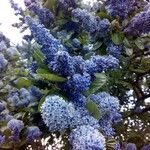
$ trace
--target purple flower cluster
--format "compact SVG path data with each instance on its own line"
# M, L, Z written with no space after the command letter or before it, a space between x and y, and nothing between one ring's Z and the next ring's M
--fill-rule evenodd
M7 126L11 131L12 136L10 138L12 139L10 140L17 141L19 140L19 136L21 131L24 127L24 123L22 121L15 119L11 119L7 124Z
M1 52L0 55L0 72L6 69L8 62L5 58L3 54Z
M129 23L125 29L125 31L124 29L125 33L135 36L140 36L142 34L149 33L150 31L150 9L149 4L148 4L144 11L139 13L134 17L133 18Z
M27 137L26 137L28 142L31 143L36 139L40 137L42 133L38 127L36 126L31 126L27 128Z
M109 15L110 15L117 18L123 19L127 18L129 14L136 10L136 9L138 6L138 0L107 0L105 3L105 7Z

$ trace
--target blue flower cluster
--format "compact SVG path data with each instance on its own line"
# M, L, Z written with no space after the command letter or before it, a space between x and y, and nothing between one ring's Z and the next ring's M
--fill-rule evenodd
M137 150L137 148L135 144L133 143L129 143L127 144L126 145L125 150Z
M105 7L109 15L110 15L117 18L123 19L127 18L129 14L136 10L136 9L138 5L138 3L134 0L107 0L105 4Z
M143 146L141 150L149 150L150 148L150 144Z
M31 103L41 99L42 95L41 91L36 87L32 86L34 87L32 87L28 90L29 89L22 88L19 90L14 91L10 92L9 96L8 94L8 99L7 99L11 106L19 108L20 107L26 107Z
M7 58L6 60L4 56L1 52L0 55L0 72L6 69L6 67L8 63Z
M42 7L43 6L39 6L41 5L36 2L37 1L28 0L24 0L25 5L30 11L38 16L40 21L41 21L42 24L46 24L45 23L49 25L54 21L54 16L52 12L49 12L51 11L47 9Z
M101 37L106 37L108 33L110 24L109 20L105 19L102 20L98 17L94 17L96 16L91 15L91 13L86 10L80 9L81 8L77 8L73 10L72 11L72 18L76 21L82 24L82 25L85 29L88 32L92 34L96 34Z
M71 122L71 119L74 115L75 111L73 107L73 105L69 105L64 99L60 97L55 95L56 96L48 96L45 101L42 105L41 108L41 112L43 120L48 127L49 127L49 131L63 131L63 130L68 128Z
M80 126L73 130L72 131L70 137L70 141L72 145L72 149L75 150L103 150L107 149L105 147L105 139L103 135L96 129L95 130L92 126L86 125L88 126Z
M134 17L133 18L129 23L125 29L124 31L128 34L136 36L140 36L142 34L149 33L150 31L150 8L149 4L144 8L146 9L142 12L141 12Z
M106 50L108 53L108 54L113 56L119 59L121 54L123 50L123 46L121 45L115 45L115 44L111 42L112 43L109 43Z
M29 128L28 126L26 133L27 131L27 137L26 137L28 142L31 143L36 139L40 137L42 133L38 127L36 126L30 126Z
M10 140L17 141L19 140L19 135L21 131L24 127L24 123L22 121L15 119L11 119L7 124L7 126L11 131L12 136L10 138L12 139Z
M90 99L98 105L100 111L101 119L99 120L100 126L105 135L110 136L114 134L115 133L111 126L112 122L116 122L120 121L121 117L121 114L117 111L119 111L119 101L118 99L114 97L109 95L109 94L105 92L101 92L103 93L93 94L90 96Z
M32 96L28 90L24 88L21 89L16 91L11 92L8 97L8 102L9 102L11 106L16 107L27 107L32 100L33 102L33 97Z

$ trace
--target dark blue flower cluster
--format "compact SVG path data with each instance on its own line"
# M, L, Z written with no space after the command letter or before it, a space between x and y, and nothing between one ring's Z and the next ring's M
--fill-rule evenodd
M49 25L54 21L54 16L52 12L49 12L51 11L47 9L42 7L43 6L39 6L41 5L36 2L37 1L28 0L24 0L25 6L33 13L38 16L40 21L41 21L42 24L46 24L45 23Z

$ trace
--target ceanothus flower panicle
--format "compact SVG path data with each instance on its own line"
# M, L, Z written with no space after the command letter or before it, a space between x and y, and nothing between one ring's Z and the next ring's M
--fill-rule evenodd
M0 102L0 114L4 109L5 111L5 104L2 102Z
M64 51L58 51L56 54L55 58L54 56L54 61L50 62L48 65L49 69L63 76L68 76L73 75L75 70L73 61L73 57L70 56L68 52Z
M75 74L67 81L66 86L67 89L73 92L81 92L87 90L90 85L91 81L91 78L89 74L85 73L83 75L79 74Z
M108 56L102 56L96 55L98 56L93 56L88 60L86 60L84 66L85 72L90 73L88 74L92 74L108 70L109 69L113 69L118 67L119 63L118 59L117 59L114 57L110 55Z
M26 23L28 24L32 34L35 39L37 43L43 46L45 45L50 47L54 47L54 48L58 50L56 51L63 50L64 50L64 47L63 46L58 39L54 38L55 37L51 34L50 34L49 30L44 27L45 26L41 24L36 20L31 19L29 16L26 16L25 19Z
M69 138L72 145L72 149L75 150L103 150L107 149L105 147L105 139L103 135L96 129L95 130L92 126L86 125L88 126L80 126L72 130L70 137L71 138Z
M72 18L76 21L77 21L82 24L82 25L85 29L86 31L91 33L92 34L97 34L97 32L99 36L104 37L106 36L108 31L109 31L110 22L106 19L101 20L100 18L95 16L91 15L91 13L86 10L78 8L77 8L73 10L72 11Z
M124 32L131 35L138 36L136 35L140 36L142 34L149 33L150 31L150 7L148 4L147 8L146 6L144 11L139 13L134 17L133 18L129 23L125 29Z
M26 137L28 142L31 143L32 142L36 139L40 137L42 133L38 127L36 126L31 126L27 128L27 137Z
M37 2L30 0L24 0L25 5L30 11L38 16L40 21L41 21L42 24L46 23L49 24L54 21L54 16L52 12L49 12L51 11L47 9L42 7L43 6L40 6Z
M111 120L112 119L115 118L116 114L118 116L119 105L119 101L118 99L114 97L109 95L109 94L105 92L100 92L102 93L94 94L90 95L90 99L97 104L101 112L99 113L103 116L101 117L109 116Z
M105 7L109 15L110 15L117 18L123 19L127 18L129 14L136 10L136 9L138 5L138 0L107 0L105 4Z
M71 120L74 115L75 111L73 105L70 104L66 102L65 101L64 99L58 96L54 95L55 96L48 96L43 104L42 103L41 109L41 113L43 120L47 126L48 128L49 126L49 131L62 131L66 129L70 126Z
M19 135L21 131L24 127L24 125L23 121L15 119L11 119L7 124L7 126L11 131L12 136L10 138L14 141L18 141L19 139Z

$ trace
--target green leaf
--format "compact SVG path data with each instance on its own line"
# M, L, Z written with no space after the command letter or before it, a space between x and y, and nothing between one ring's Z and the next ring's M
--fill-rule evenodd
M20 77L20 78L14 81L15 85L17 88L28 87L31 85L31 82L28 78L24 77Z
M62 82L66 81L66 78L53 74L48 72L48 70L42 69L38 69L37 72L40 78L44 79L45 80L56 82Z
M44 57L40 50L38 49L36 49L33 54L34 59L38 62L37 63L42 65L43 63L44 65L43 60L44 62Z
M103 18L107 19L112 20L112 17L110 16L105 12L99 12L95 15L98 16L102 19L105 19Z
M138 37L135 41L136 46L140 49L143 50L144 48L144 43L143 39L139 38Z
M95 51L101 47L103 43L101 42L97 42L93 45L93 49L91 50Z
M94 101L89 100L86 105L87 110L88 110L93 117L99 120L101 116L100 115L100 111L96 103L92 102Z
M111 36L113 42L117 45L121 44L122 43L123 43L124 38L124 34L121 32L117 32L119 33L113 33Z
M96 79L95 80L90 86L89 90L86 91L85 94L88 95L92 94L98 91L102 86L106 84L107 80L107 76L103 73L96 73L95 75Z
M127 48L125 47L126 54L129 56L131 56L133 53L133 49L131 48Z

